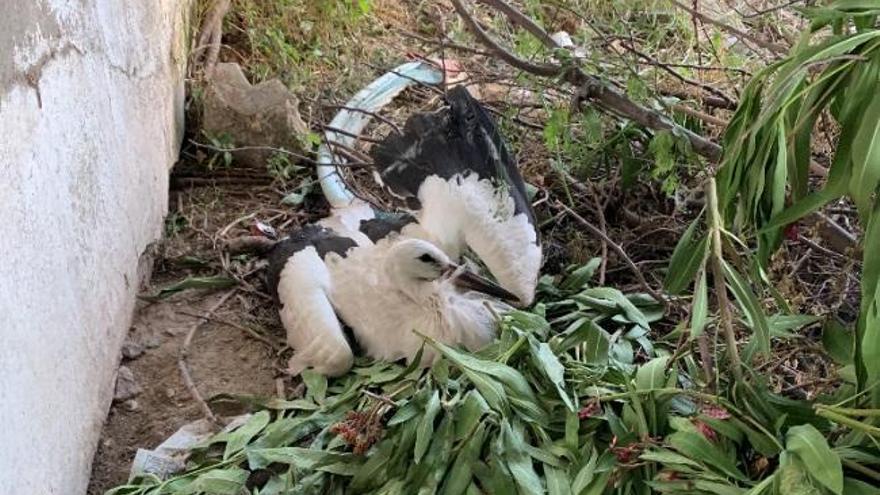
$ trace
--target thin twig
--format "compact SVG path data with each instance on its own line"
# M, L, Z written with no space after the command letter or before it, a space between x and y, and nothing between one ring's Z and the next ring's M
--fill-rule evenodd
M620 44L625 49L633 53L646 62L666 72L683 83L692 86L697 87L716 96L724 101L728 105L735 108L737 105L733 98L727 95L722 91L714 87L710 84L688 78L684 76L677 71L673 69L668 65L663 63L647 54L639 50L629 43L624 42Z
M460 0L452 0L453 5L468 27L477 38L485 45L506 62L515 67L533 74L548 77L553 77L561 74L563 70L562 66L551 64L536 64L523 59L515 55L495 41L477 22L464 6Z
M369 397L393 407L397 407L397 404L392 400L386 396L377 394L372 392L368 390L362 390L363 394Z
M654 299L665 306L667 305L667 301L665 297L650 286L641 271L622 248L599 229L592 225L585 219L563 203L556 201L554 206L564 211L592 233L604 240L611 249L615 251L630 268L645 291Z
M570 84L578 88L573 107L579 110L581 101L591 101L605 110L638 123L648 128L658 130L673 130L687 138L695 152L716 163L720 159L722 151L719 145L704 137L676 124L666 116L661 113L642 106L634 102L620 92L604 83L597 77L587 73L577 67L566 67L550 64L537 64L521 59L502 46L486 33L463 5L461 0L451 0L457 11L473 34L484 44L512 66L535 75L550 77L561 76ZM521 26L534 34L551 49L562 48L538 26L532 22ZM502 0L492 0L493 5L504 5L503 12L517 25L524 15Z
M762 10L757 10L751 13L741 13L740 15L745 19L749 19L766 15L766 14L783 9L798 3L804 2L804 0L788 0L788 1L778 4L772 7L767 8Z
M602 260L600 265L598 283L600 286L605 284L605 280L607 267L608 247L607 241L603 238L601 246L601 254ZM607 238L607 229L603 206L599 199L598 194L592 194L593 200L595 206L596 214L599 220L599 227L606 236Z
M394 30L405 37L415 39L424 43L439 45L461 51L477 55L488 56L494 55L490 52L459 44L447 39L439 40L424 37L415 33L401 29L395 28Z
M673 4L689 13L703 22L713 25L732 34L737 37L747 41L780 55L787 53L788 49L783 46L763 40L729 25L717 20L694 9L676 0L670 0Z
M353 133L349 131L331 126L323 124L319 124L321 128L327 131L334 133L339 134L350 137L360 141L364 141L374 143L381 143L382 140L359 134Z
M723 128L727 126L728 121L691 108L685 105L679 104L675 104L670 106L671 109L692 117L696 118L710 124Z
M402 134L402 131L398 125L388 118L381 115L375 112L372 112L364 109L342 105L324 104L323 107L338 110L343 110L351 112L361 113L367 115L388 125L398 134Z
M202 315L197 314L184 310L177 310L176 312L183 315L199 318L203 320L224 325L242 332L252 338L261 342L277 352L280 350L281 346L271 341L254 330L234 322L214 316Z
M230 152L254 150L263 151L271 151L295 157L308 163L315 165L324 165L342 167L350 167L354 168L361 167L369 167L373 166L373 162L356 162L334 163L318 163L318 161L308 156L281 148L266 146L247 146L224 148L197 142L193 140L188 141L196 147L207 149L218 152Z
M225 293L218 301L203 314L198 316L199 319L195 322L189 330L183 343L179 351L178 362L178 366L185 386L190 393L193 399L197 404L206 418L214 425L218 425L219 423L216 417L198 390L192 378L187 361L189 356L189 352L193 339L197 332L210 317L215 312L230 298L237 292L237 288L233 288Z
M353 147L337 141L324 138L324 142L329 145L334 152L344 155L347 160L355 162L369 162L371 159L367 154Z

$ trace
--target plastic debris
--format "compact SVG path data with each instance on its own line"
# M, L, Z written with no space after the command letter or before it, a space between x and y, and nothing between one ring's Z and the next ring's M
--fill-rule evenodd
M186 461L193 447L205 441L215 434L212 424L206 418L188 423L179 429L154 449L138 449L132 464L129 477L129 481L139 476L150 474L164 480L184 470L186 466ZM246 414L231 418L230 422L223 428L222 432L228 432L243 424L250 418L251 414Z

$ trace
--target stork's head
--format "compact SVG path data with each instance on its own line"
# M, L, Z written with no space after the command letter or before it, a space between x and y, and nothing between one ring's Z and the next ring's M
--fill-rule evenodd
M517 301L518 297L491 281L455 263L440 249L432 243L419 239L405 239L395 243L390 249L385 261L385 267L392 281L400 290L416 299L428 296L439 287L434 282L448 280L463 291L476 291L506 301Z

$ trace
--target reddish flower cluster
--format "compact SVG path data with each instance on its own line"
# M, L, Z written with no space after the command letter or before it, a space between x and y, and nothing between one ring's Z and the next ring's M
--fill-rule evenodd
M597 401L594 401L587 404L580 409L578 413L578 416L580 420L588 419L597 415L601 412L601 407Z
M344 421L334 424L329 431L342 437L345 442L353 447L353 452L358 455L363 454L368 451L371 446L378 442L384 432L381 415L376 414L372 411L365 412L357 411L349 411Z
M707 424L697 419L693 419L692 422L698 431L708 440L713 442L717 441L717 435L716 431Z
M714 419L725 420L730 418L731 414L727 410L720 406L704 405L701 409L701 413L706 416Z
M784 235L788 240L793 242L798 240L799 234L799 227L797 223L792 223L785 227L783 231Z
M675 481L680 479L680 475L677 471L671 470L666 470L664 469L658 473L657 478L663 481Z
M636 461L644 448L644 445L640 443L632 443L625 446L617 446L618 438L614 436L609 446L610 450L616 456L618 463L625 464Z

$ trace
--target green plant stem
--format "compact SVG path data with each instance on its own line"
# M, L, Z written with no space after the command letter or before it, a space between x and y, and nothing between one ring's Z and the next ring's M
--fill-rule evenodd
M871 478L877 481L880 481L880 472L869 468L849 459L842 459L842 463L847 467L862 474Z
M498 357L497 361L506 364L509 359L526 343L526 336L520 336L516 343L509 348L505 353Z
M849 416L862 417L880 417L880 409L870 409L848 408L834 407L836 406L817 405L816 409L830 410L838 414Z
M832 421L875 437L880 437L880 428L870 425L835 412L829 409L820 407L816 409L816 414Z
M723 225L718 206L717 188L715 178L711 177L706 186L707 201L709 212L711 249L710 254L710 260L719 308L720 316L720 325L727 343L727 350L731 366L736 380L741 381L743 377L741 360L738 351L736 338L733 326L733 322L722 265L723 257L723 246L721 236Z

